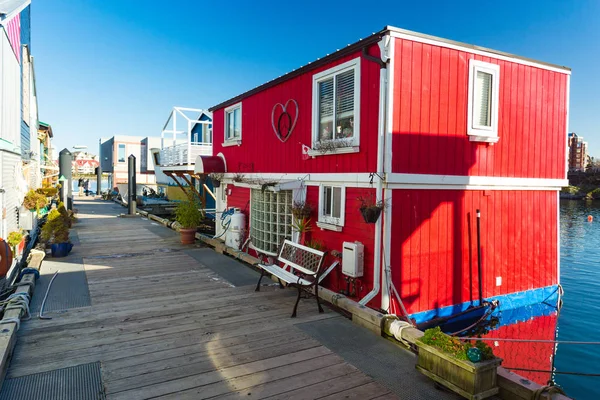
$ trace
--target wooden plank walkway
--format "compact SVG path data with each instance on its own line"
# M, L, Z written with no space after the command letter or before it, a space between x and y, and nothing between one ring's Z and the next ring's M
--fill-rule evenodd
M8 378L21 376L100 361L107 399L168 399L244 398L312 399L321 398L392 399L394 395L294 326L299 323L342 317L330 310L318 315L314 300L302 301L296 319L289 318L295 299L294 291L268 287L257 294L252 286L234 287L182 250L191 248L179 244L177 234L157 236L149 230L150 220L116 218L124 209L111 203L84 199L76 202L80 220L75 227L81 243L64 262L69 262L70 257L82 256L93 306L52 313L53 320L32 320L24 324L19 333L19 348L11 363Z

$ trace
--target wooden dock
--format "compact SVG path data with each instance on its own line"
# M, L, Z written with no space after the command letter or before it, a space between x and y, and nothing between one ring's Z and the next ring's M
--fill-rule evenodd
M201 399L208 398L363 399L393 399L394 395L297 327L301 323L342 317L327 308L325 314L318 314L314 300L302 300L296 320L289 317L295 300L294 291L268 287L257 293L252 286L234 287L185 251L191 247L179 245L177 234L158 234L156 225L147 220L115 217L124 210L113 203L85 199L75 202L80 221L74 226L80 241L70 256L62 260L67 264L70 258L83 260L92 306L49 313L53 320L34 319L23 324L18 339L18 347L10 366L7 379L100 361L105 394L107 399Z

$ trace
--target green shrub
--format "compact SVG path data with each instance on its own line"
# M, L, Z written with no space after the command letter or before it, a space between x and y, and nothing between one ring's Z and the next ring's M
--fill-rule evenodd
M39 188L35 191L38 193L43 195L47 197L53 197L57 195L58 193L58 189L53 187L42 187L44 188Z
M439 349L446 353L447 353L460 360L468 360L467 354L467 350L474 346L468 341L464 342L455 337L450 336L442 332L439 327L434 327L436 328L427 329L419 341L423 343ZM491 347L481 341L476 341L474 347L478 348L481 352L482 357L482 361L489 360L495 358Z
M195 228L201 223L204 217L204 213L199 209L200 205L197 201L191 200L180 202L177 206L175 212L176 217L176 221L184 228L188 229Z
M576 186L566 186L568 187L563 187L561 190L562 193L566 193L574 195L580 192L580 188Z
M39 210L47 205L47 201L46 196L39 193L31 189L24 198L23 202L23 206L29 210Z
M596 200L600 199L600 188L597 188L587 193L587 197L592 199Z
M20 244L23 238L23 234L21 232L15 231L14 232L10 232L7 239L8 244L14 249L16 246Z
M42 228L41 235L42 240L49 243L64 243L69 242L69 223L61 213L56 209L51 211L48 215L46 222Z

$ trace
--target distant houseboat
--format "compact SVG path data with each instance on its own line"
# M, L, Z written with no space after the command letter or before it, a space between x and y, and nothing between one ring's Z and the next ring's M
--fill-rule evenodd
M560 188L566 184L566 147L570 72L568 68L387 26L377 33L211 108L213 119L213 155L196 162L197 172L208 173L211 165L227 172L216 191L217 209L237 207L246 215L250 251L272 257L285 237L342 253L342 266L330 273L322 285L346 294L371 307L400 314L400 300L417 323L456 313L478 304L480 280L483 299L498 299L502 310L537 303L556 296L560 273L559 256L558 203ZM312 228L299 235L291 211L306 203L314 208L304 221ZM476 210L481 211L481 277L477 265ZM375 206L365 210L364 205L384 205L379 216Z

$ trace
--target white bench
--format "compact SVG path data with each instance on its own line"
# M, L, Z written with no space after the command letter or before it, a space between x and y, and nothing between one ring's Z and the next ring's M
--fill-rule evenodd
M325 258L325 252L318 250L285 240L282 245L277 258L273 264L256 264L261 270L261 275L256 287L256 291L260 291L261 280L267 272L281 281L279 285L283 286L281 282L285 282L290 287L297 287L298 291L298 296L291 317L296 317L297 308L301 295L302 290L310 291L308 290L314 287L314 291L317 302L319 313L323 312L319 299L318 292L319 277L321 268Z

